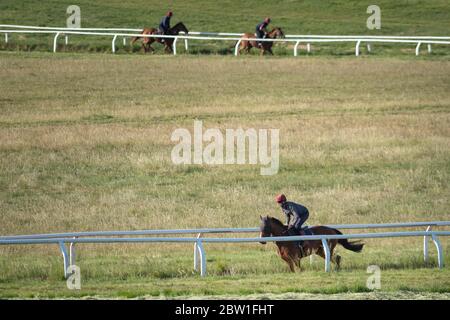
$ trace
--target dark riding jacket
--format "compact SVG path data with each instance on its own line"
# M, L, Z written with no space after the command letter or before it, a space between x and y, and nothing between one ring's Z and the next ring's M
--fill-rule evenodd
M263 38L264 34L265 34L265 30L268 25L268 23L264 21L260 23L256 26L256 34L258 38Z
M309 212L307 208L300 204L299 204L292 202L287 201L282 204L282 210L283 212L286 216L287 220L286 224L290 227L294 227L296 230L300 231L303 223L307 220L309 216Z
M164 16L159 25L159 29L165 34L167 33L170 28L170 21L171 17L169 16Z

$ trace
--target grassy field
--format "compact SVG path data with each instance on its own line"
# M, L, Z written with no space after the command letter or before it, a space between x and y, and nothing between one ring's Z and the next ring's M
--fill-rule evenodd
M191 42L188 56L179 45L180 56L142 55L139 46L123 46L118 38L116 55L111 55L111 38L71 37L67 47L61 38L57 54L50 53L53 36L10 35L8 45L0 40L0 235L74 231L226 227L258 227L260 214L285 219L273 199L280 191L311 209L309 224L406 222L449 219L450 197L450 47L433 45L433 53L414 57L415 44L373 45L374 52L354 58L354 44L312 45L312 52L292 59L292 45L276 44L276 57L231 56L231 42ZM321 258L303 262L303 273L291 274L272 244L206 245L208 276L203 279L193 271L192 244L156 244L78 245L77 262L82 274L82 290L67 290L58 246L0 246L0 298L136 298L143 299L214 298L237 299L450 299L450 243L441 238L447 267L439 271L433 246L428 264L422 261L422 238L369 240L360 255L339 249L343 258L342 271L325 274ZM381 10L381 30L368 30L366 26L368 1L214 1L103 1L79 0L82 27L137 28L155 26L170 7L174 12L173 24L182 20L191 31L230 32L252 32L259 21L267 15L288 34L336 34L449 36L450 6L447 0L376 1ZM173 165L171 133L179 127L193 131L194 120L202 120L205 129L280 128L280 171L274 176L260 176L260 165ZM0 1L0 23L66 27L68 0ZM381 266L381 290L373 292L366 287L368 265Z
M0 52L0 235L68 231L217 227L251 227L259 225L259 214L283 217L273 198L280 191L311 209L310 224L399 222L404 221L448 220L450 164L450 62L446 59L402 59L379 57L344 58L308 57L304 59L206 56L163 56ZM290 274L271 244L207 245L208 277L202 280L192 269L192 246L180 244L141 245L78 245L78 262L82 275L81 291L67 289L63 279L62 260L56 246L0 247L0 297L96 297L151 298L202 297L299 298L312 297L353 298L450 298L450 269L437 270L434 247L429 265L422 263L422 238L369 240L361 255L339 249L343 257L343 271L326 274L318 257L311 266L305 259L303 273ZM280 128L280 171L275 176L260 176L259 165L236 165L218 166L194 165L176 166L171 161L170 154L174 144L170 139L173 129L184 127L192 131L194 119L203 120L205 128ZM382 270L382 290L372 294L366 287L367 265L378 264ZM447 267L450 263L448 240L442 239Z
M367 30L366 21L369 16L366 12L368 6L374 4L370 1L348 0L322 1L312 0L299 1L291 0L282 1L250 0L243 3L239 1L199 1L193 0L175 1L170 3L152 0L117 1L119 0L97 1L78 0L77 4L81 10L81 27L116 28L136 28L156 26L169 7L174 11L173 22L183 21L190 31L229 32L253 32L257 23L267 16L272 16L273 26L282 27L286 34L336 34L345 35L362 34L366 35L449 36L450 6L447 0L403 0L399 1L379 0L377 4L381 10L381 30ZM30 0L3 0L0 4L0 23L6 24L32 25L65 27L67 18L66 8L74 2L67 0L49 0L37 2ZM0 43L0 50L48 51L52 50L53 36L25 35L10 35L10 44ZM111 37L99 38L71 36L69 46L64 46L61 39L58 51L70 51L111 52ZM231 54L230 47L233 43L190 41L190 53ZM312 44L312 55L354 55L354 44L344 44L340 45ZM374 44L372 55L413 55L415 44L390 45ZM281 44L276 46L276 55L292 55L292 45ZM139 51L139 45L122 47L120 38L117 45L118 53L127 53ZM433 45L433 56L448 56L448 45L441 46ZM179 46L179 54L185 50ZM156 49L160 50L160 45L154 45ZM304 54L303 45L300 51Z

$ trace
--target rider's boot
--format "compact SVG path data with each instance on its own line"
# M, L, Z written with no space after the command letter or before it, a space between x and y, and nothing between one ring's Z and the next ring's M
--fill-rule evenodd
M288 235L291 236L297 236L301 235L293 228L289 228L291 229L288 229ZM297 241L295 241L295 244L302 249L303 249L302 244L303 246L303 241L301 240Z

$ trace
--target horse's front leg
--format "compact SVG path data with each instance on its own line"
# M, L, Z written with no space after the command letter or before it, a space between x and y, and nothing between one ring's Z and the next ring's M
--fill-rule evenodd
M290 256L283 254L282 253L281 257L288 265L290 269L291 272L295 272L295 265L293 260Z
M172 45L167 45L169 44L165 43L165 52L168 53L173 53Z

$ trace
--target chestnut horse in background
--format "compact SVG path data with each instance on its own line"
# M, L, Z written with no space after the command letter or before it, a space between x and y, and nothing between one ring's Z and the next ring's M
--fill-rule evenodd
M252 47L261 49L260 54L262 55L267 52L273 55L272 48L274 42L270 41L261 41L261 45L258 45L259 39L257 39L255 34L249 33L245 33L241 38L241 40L238 53L240 54L243 49L248 53ZM266 39L285 38L285 36L281 28L276 27L268 33ZM249 39L256 39L254 40L247 40Z
M278 253L283 260L288 264L291 271L295 273L295 264L301 270L300 260L312 254L316 254L325 259L325 253L321 240L305 240L300 248L295 241L274 242L278 248ZM288 227L277 219L269 216L263 217L260 216L261 221L260 230L260 237L267 237L288 236L287 231ZM350 251L359 252L362 250L364 245L358 241L350 242L346 239L332 239L327 240L330 252L331 261L336 264L337 270L340 267L341 257L333 252L338 243ZM313 235L343 235L339 230L325 226L314 226L309 228ZM265 242L260 243L265 244Z
M146 54L149 50L153 53L154 49L151 45L152 43L157 42L165 45L164 49L166 53L173 53L173 47L174 38L150 37L134 37L131 42L132 46L138 39L142 38L142 46ZM188 35L188 30L182 22L180 22L171 28L170 28L166 35L178 35L181 31ZM159 29L155 28L144 28L141 34L146 35L161 35Z

